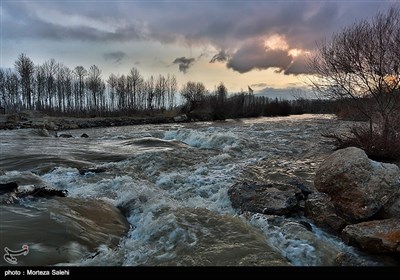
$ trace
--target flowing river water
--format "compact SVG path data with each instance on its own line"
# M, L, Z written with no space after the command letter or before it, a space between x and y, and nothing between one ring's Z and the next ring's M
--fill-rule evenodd
M332 152L332 144L326 143L321 133L333 128L342 128L347 125L330 115L301 115L285 117L248 119L236 121L131 126L69 130L73 138L46 137L31 129L0 131L1 142L0 167L6 173L0 177L0 183L17 181L21 189L40 185L67 191L70 201L65 201L61 198L40 200L23 200L17 205L1 205L1 246L18 247L29 242L31 261L24 264L120 265L134 266L141 265L332 265L337 254L341 251L360 256L356 250L343 244L340 239L324 232L311 223L312 231L299 230L299 223L271 223L270 217L258 214L238 214L232 207L227 192L234 182L276 180L296 177L312 183L315 172L322 160ZM123 225L107 215L114 210L107 208L109 204L122 208L129 228L122 231ZM105 172L80 174L79 170L86 167L102 168ZM96 211L89 221L85 214L91 206ZM92 205L94 198L106 203ZM81 133L89 134L89 138L80 138Z

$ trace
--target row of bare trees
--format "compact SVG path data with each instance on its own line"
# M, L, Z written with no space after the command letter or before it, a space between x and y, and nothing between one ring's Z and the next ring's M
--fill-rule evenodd
M51 59L42 65L35 65L31 59L24 54L20 54L15 62L15 69L6 69L0 68L0 107L4 107L9 112L25 109L64 113L74 113L78 115L87 113L124 112L134 112L140 110L161 110L173 108L176 104L177 81L174 75L150 77L145 79L136 68L132 68L128 75L119 76L111 74L105 83L102 79L102 72L95 64L86 69L82 66L77 66L72 70L66 66Z

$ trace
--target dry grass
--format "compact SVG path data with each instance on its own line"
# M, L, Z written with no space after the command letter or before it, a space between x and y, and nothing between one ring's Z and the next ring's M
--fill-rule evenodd
M380 127L377 128L371 133L370 129L365 126L356 126L358 127L353 127L348 135L341 135L333 133L325 134L322 136L330 138L334 140L336 149L340 149L348 147L357 147L363 149L366 153L371 159L382 160L393 160L400 159L400 132L398 131L390 133L387 133Z

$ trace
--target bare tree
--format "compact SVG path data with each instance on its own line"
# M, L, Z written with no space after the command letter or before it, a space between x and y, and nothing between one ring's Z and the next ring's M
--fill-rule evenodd
M167 79L168 83L167 96L168 109L171 110L174 108L175 104L175 93L177 92L178 84L177 86L177 81L175 75L170 76L168 73Z
M20 77L21 86L22 92L22 99L23 97L25 107L31 109L33 104L32 99L33 88L32 83L33 85L34 64L32 60L22 53L18 57L15 63L15 68L17 71Z
M181 91L181 93L182 97L186 100L189 112L195 109L204 99L207 92L207 91L203 83L199 82L195 83L195 82L188 81L183 87Z
M110 97L109 104L109 110L112 111L115 109L115 97L116 93L115 90L117 86L118 82L118 78L116 75L112 74L111 73L107 81L108 86L109 90L109 99Z
M139 93L141 87L143 83L143 79L139 71L134 66L130 71L129 75L127 76L129 77L130 89L131 89L129 98L130 100L130 104L132 109L137 109L137 100Z
M89 103L93 102L93 106L91 106L91 109L97 110L98 109L99 101L101 100L103 88L101 76L101 71L96 65L92 65L89 70L88 72L87 83L87 87L91 94L91 101L89 101Z
M324 41L319 47L317 54L311 59L310 64L316 73L315 78L312 82L316 90L326 97L336 100L344 100L352 103L353 107L363 114L369 121L369 133L371 137L376 133L388 139L396 136L398 128L396 118L398 118L400 107L400 94L399 90L400 78L400 9L391 8L387 13L379 13L371 22L364 20L356 23L344 29L339 33L334 35L330 41Z
M87 75L87 70L82 66L76 66L74 70L75 80L76 78L75 87L75 99L78 104L79 108L79 110L82 110L84 106L83 99L84 101L85 89L85 84L84 82Z

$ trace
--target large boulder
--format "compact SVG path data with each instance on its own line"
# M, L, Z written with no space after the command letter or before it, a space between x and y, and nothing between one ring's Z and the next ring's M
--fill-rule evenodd
M327 193L330 197L337 210L347 219L354 222L367 220L379 212L383 212L390 207L400 195L400 172L399 167L393 164L376 162L369 159L363 150L353 147L339 150L330 155L321 165L317 171L314 183L316 188L321 192Z
M228 194L232 203L233 208L251 212L274 215L286 215L298 210L299 206L299 201L303 199L304 197L300 189L294 186L287 184L275 182L265 182L267 183L259 184L239 183L234 185L228 190Z
M357 246L367 251L377 253L400 253L400 219L393 218L393 219L378 220L374 221L364 222L348 226L343 230L342 235L343 240L348 244Z
M330 198L327 194L323 193L316 192L309 195L305 203L305 210L304 212L306 216L314 221L316 225L330 232L340 233L343 228L348 224L343 218L338 215L332 202Z

